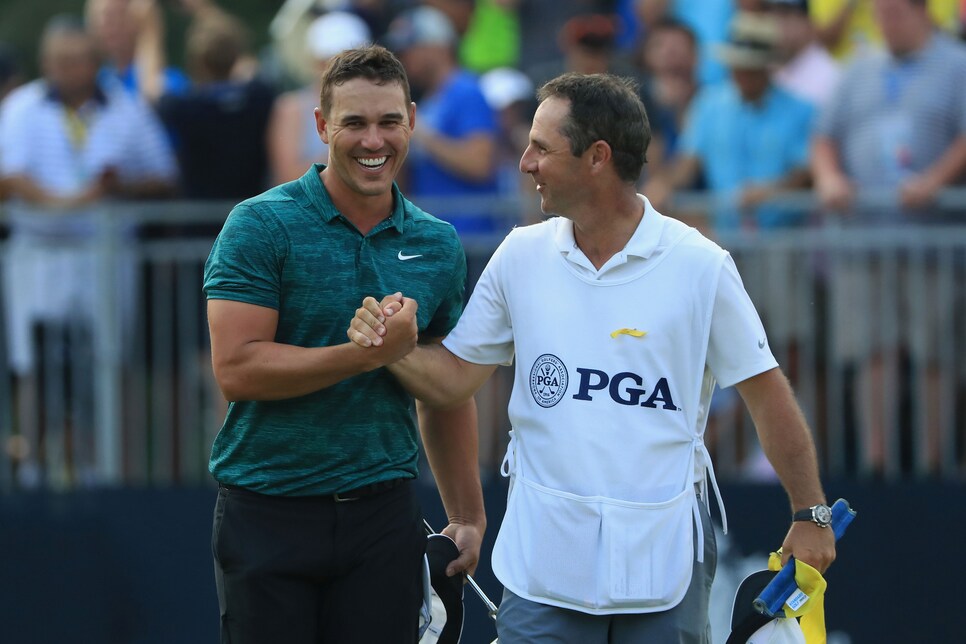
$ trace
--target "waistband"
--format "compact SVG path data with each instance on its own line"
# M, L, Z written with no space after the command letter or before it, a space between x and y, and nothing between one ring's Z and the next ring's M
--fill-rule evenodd
M374 482L357 488L331 494L317 495L291 496L272 495L260 493L243 487L221 483L218 486L232 493L259 499L312 502L329 501L338 503L351 502L385 493L413 479L407 478L396 478L383 481Z

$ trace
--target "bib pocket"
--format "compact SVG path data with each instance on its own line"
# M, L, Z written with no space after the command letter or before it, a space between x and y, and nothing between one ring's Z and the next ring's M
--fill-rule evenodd
M610 500L601 501L602 516L600 588L602 601L613 608L630 607L643 612L665 610L674 606L684 597L690 584L694 557L693 520L692 509L694 492L687 489L666 502L645 504Z
M530 594L584 607L594 607L596 602L595 582L590 573L596 569L601 522L597 503L578 496L549 489L524 479L519 479L517 488L518 508L523 517L530 517L529 521L518 522L519 525L529 524L530 534L522 535L521 552L525 554L529 570L528 590Z
M670 609L682 599L689 586L693 562L692 503L694 496L691 486L668 501L657 503L632 503L600 497L585 497L545 487L521 477L514 477L516 481L493 555L493 569L504 585L521 596L590 613L649 612Z

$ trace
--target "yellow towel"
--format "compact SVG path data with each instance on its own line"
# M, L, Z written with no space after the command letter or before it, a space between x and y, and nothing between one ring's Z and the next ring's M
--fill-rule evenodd
M795 559L795 580L799 590L789 598L784 607L785 617L800 617L800 624L807 644L826 644L826 630L824 614L824 595L828 584L820 572L804 562ZM781 551L770 553L768 565L768 569L776 572L781 569Z

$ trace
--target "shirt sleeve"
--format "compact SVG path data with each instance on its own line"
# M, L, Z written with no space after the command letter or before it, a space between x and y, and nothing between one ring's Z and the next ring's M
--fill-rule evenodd
M29 117L29 111L24 110L24 102L19 94L12 94L13 100L9 98L0 111L0 176L7 177L26 173L29 165L29 157L31 128L26 127L25 119Z
M849 114L848 101L854 90L854 79L856 72L856 65L854 64L842 73L836 88L827 102L821 109L817 117L814 129L814 134L840 141L844 133L845 121Z
M476 284L465 311L454 329L443 342L444 346L455 355L471 363L490 365L498 364L507 365L512 364L514 353L513 335L503 283L502 259L505 253L506 239L493 255Z
M247 205L239 205L232 210L215 241L205 266L204 279L204 292L208 300L220 299L237 301L279 310L280 305L281 277L285 254L282 246L280 233L272 228Z
M815 108L807 102L796 99L795 113L797 126L794 130L799 134L790 138L795 143L791 146L790 167L807 167L809 163L812 134L815 127Z
M779 366L768 345L765 331L756 309L744 287L733 260L729 254L724 263L719 277L712 317L707 363L721 387L727 387Z

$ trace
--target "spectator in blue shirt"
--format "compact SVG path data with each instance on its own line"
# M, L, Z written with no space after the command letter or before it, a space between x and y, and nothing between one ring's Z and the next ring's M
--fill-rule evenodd
M680 143L680 155L668 171L650 180L645 190L652 202L663 205L673 190L689 185L699 170L703 170L707 185L714 198L713 227L719 232L741 227L772 228L802 223L802 213L765 203L784 191L803 188L809 183L808 156L809 133L812 127L814 107L771 83L770 69L777 60L778 25L767 16L742 12L734 20L729 43L719 48L719 56L731 70L731 82L701 90L690 109Z
M486 100L475 75L459 67L456 56L457 34L450 20L440 11L430 6L421 6L400 14L390 25L386 38L389 48L397 52L406 69L418 105L417 120L409 155L407 182L409 194L417 201L424 198L465 198L467 205L445 208L445 204L433 205L433 212L439 217L452 223L461 234L506 232L509 226L502 226L483 204L497 193L496 148L498 125L494 112Z

